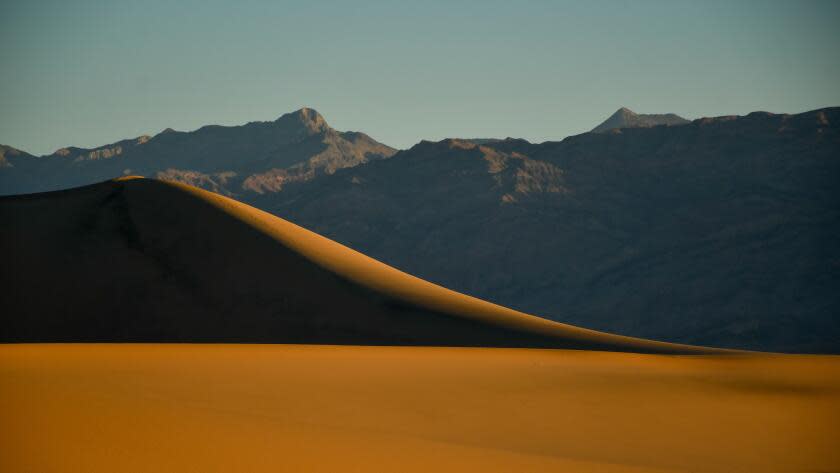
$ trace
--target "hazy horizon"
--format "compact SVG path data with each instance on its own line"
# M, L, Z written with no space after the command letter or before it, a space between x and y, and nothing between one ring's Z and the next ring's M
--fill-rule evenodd
M840 17L840 5L832 2L711 2L700 5L688 2L604 2L596 6L554 2L473 2L394 5L384 2L293 4L252 1L231 5L220 2L144 3L87 1L28 4L4 1L0 5L0 54L7 71L0 80L0 142L36 154L48 154L63 146L91 147L170 128L187 131L208 124L235 125L272 119L302 107L315 108L338 130L362 131L393 147L406 148L423 139L454 137L521 137L538 143L588 131L623 105L639 113L676 113L688 119L763 111L789 114L840 104L840 62L835 58L840 35L833 26Z

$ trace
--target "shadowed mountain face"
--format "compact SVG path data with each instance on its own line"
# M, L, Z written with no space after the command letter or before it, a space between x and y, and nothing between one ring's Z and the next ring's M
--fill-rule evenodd
M283 193L251 199L251 203L420 277L469 294L560 321L636 336L707 345L783 351L840 352L840 128L840 109L832 108L796 115L754 113L747 116L704 119L679 127L631 128L615 134L587 134L537 145L512 139L478 145L469 141L423 142L386 160L346 170Z
M316 343L367 345L431 345L570 348L663 353L709 353L713 350L622 337L569 326L521 313L439 287L401 272L286 221L233 200L189 186L132 177L60 192L0 198L0 220L7 226L0 237L0 250L5 256L0 278L5 294L0 303L0 342L223 342Z
M12 167L11 162L22 158L25 159L34 159L34 156L30 155L15 148L8 146L0 144L0 168L5 168Z
M691 122L673 113L665 114L638 114L626 108L622 107L601 124L591 130L594 133L601 133L616 129L629 128L640 128L664 125L670 126L690 123Z
M285 115L272 122L254 122L241 126L206 126L192 132L179 132L168 129L153 137L143 136L93 149L63 148L50 155L37 158L9 147L0 147L0 195L39 192L73 187L101 181L125 174L135 174L182 182L227 195L277 192L291 183L303 182L320 175L330 174L339 169L391 156L395 151L362 133L337 131L328 126L323 117L312 109L305 108Z

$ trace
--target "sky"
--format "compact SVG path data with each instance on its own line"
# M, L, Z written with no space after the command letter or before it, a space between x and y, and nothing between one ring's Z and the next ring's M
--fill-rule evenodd
M688 118L749 113L758 110L789 114L840 104L840 1L493 1L240 1L0 0L0 142L41 155L65 146L91 147L170 128L187 131L208 124L234 125L272 119L302 107L316 108L336 130L362 131L387 144L404 149L423 139L437 140L447 137L521 137L538 143L588 131L623 105L639 113L676 113Z

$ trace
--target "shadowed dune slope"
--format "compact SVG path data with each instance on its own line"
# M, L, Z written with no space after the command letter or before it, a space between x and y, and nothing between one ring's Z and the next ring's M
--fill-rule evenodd
M123 178L73 190L0 198L1 246L4 261L0 278L5 295L0 303L2 342L220 342L531 347L586 349L660 353L708 353L710 349L662 343L607 334L545 320L460 294L406 274L284 220L225 197L185 185L138 178Z

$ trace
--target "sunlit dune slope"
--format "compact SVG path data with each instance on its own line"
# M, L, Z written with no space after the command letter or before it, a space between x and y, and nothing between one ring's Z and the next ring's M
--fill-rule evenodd
M139 178L124 178L73 190L0 198L0 221L3 229L0 245L4 261L0 275L4 296L0 305L3 342L92 341L193 342L245 342L574 348L641 352L704 353L707 349L641 340L596 332L545 320L460 294L411 276L279 218L230 199L189 186Z
M582 351L472 348L256 345L0 344L0 471L9 472L363 472L662 472L840 472L840 357L784 355L672 356Z

